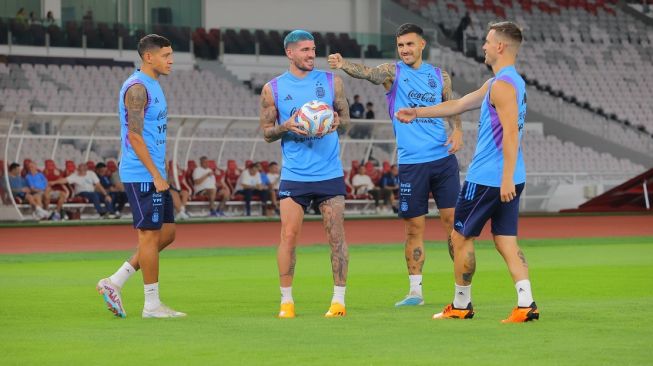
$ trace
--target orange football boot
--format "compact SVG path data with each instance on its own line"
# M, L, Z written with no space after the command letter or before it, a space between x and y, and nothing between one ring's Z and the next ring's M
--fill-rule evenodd
M507 319L502 320L502 323L518 323L531 321L539 319L539 311L534 301L530 306L526 307L515 307L510 315Z
M432 318L435 319L472 319L475 313L474 313L471 301L465 309L460 309L456 308L451 304L447 305L442 312L434 314Z
M285 302L287 303L282 303L280 306L280 310L278 316L278 318L295 318L295 307L293 302Z

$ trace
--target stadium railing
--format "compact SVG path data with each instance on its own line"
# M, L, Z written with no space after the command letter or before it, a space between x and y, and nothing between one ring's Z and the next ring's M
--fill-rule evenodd
M98 156L97 160L118 159L120 154L104 155L95 147L107 143L120 149L120 126L115 114L103 113L58 113L36 112L28 114L5 114L0 116L0 153L4 162L1 186L9 187L7 165L14 161L21 162L27 158L34 160L41 166L43 160L48 159L63 161L59 155L63 144L71 144L80 150L76 163L89 161L92 156ZM185 167L188 160L197 159L201 154L215 160L218 167L224 167L230 158L238 161L253 160L280 160L280 148L264 141L261 136L258 118L229 116L209 116L169 115L168 120L168 159L173 161L174 177L179 188L179 167ZM621 183L630 176L626 174L577 172L573 173L547 172L528 172L528 183L521 200L522 211L538 212L551 211L550 202L557 187L564 184L587 184L600 192ZM366 161L372 158L387 161L394 165L396 161L396 146L388 120L353 120L352 126L367 125L369 136L354 139L349 135L341 135L341 156L345 170L350 169L352 160ZM374 207L372 200L347 200L347 213L370 213ZM40 147L47 146L45 154L36 157L33 151L25 151L24 146L35 146L27 141L38 141ZM25 205L17 204L13 197L5 197L3 205L13 206L21 215L30 208ZM229 203L233 213L242 213L242 202ZM194 202L189 206L206 211L206 202ZM91 204L66 204L74 208L91 209ZM240 156L234 156L232 150L234 146L244 147ZM464 123L465 130L475 128L473 123ZM5 188L5 195L11 195L11 191ZM382 159L377 158L383 153L388 154ZM433 199L429 205L435 210ZM461 181L466 174L461 171Z

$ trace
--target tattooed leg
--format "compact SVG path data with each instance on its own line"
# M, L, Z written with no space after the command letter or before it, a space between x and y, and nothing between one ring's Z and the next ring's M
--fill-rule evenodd
M453 252L453 248L451 238L451 234L453 230L454 212L455 208L446 208L444 209L440 209L440 218L444 231L448 234L447 239L449 255L453 261L453 257L454 259Z
M494 235L495 246L504 259L512 276L513 281L515 282L529 278L528 265L524 254L518 245L516 236L510 236Z
M457 285L467 286L471 284L474 273L475 273L476 265L473 237L466 238L454 230L451 235L454 255L454 264L455 280Z
M348 255L348 247L345 240L344 227L344 211L345 201L343 196L337 196L320 203L320 209L322 214L324 226L331 249L331 261L334 284L337 286L346 286L349 256Z
M405 244L405 254L408 271L410 275L422 275L423 266L425 261L425 255L423 237L425 222L425 216L413 217L415 218L404 219L406 239Z
M281 222L282 226L280 242L277 253L277 257L280 281L281 287L288 287L292 286L296 262L296 246L301 232L301 228L304 214L303 207L295 202L290 198L282 199L280 204L281 216Z

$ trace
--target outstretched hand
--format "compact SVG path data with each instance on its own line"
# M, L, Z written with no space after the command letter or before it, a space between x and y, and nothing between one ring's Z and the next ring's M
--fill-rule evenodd
M403 108L401 109L395 113L395 116L400 122L405 123L409 123L417 117L416 109L414 108Z

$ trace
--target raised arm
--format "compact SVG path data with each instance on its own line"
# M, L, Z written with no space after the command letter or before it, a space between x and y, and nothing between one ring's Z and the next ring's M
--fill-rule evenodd
M163 178L153 162L143 137L144 119L144 110L147 103L147 93L145 87L141 84L133 84L127 91L125 95L125 105L128 112L127 118L128 120L128 135L129 141L134 151L141 162L152 176L155 187L157 192L166 191L169 187L167 181Z
M350 123L349 107L345 91L343 80L339 76L335 76L334 80L335 98L333 106L336 113L336 115L332 130L339 129L343 134L348 130Z
M451 146L448 152L453 154L463 147L463 138L462 123L460 114L455 114L455 115L448 117L447 120L451 128L451 133L445 144ZM442 101L445 102L453 99L452 82L450 76L446 71L442 70L443 87L442 96Z
M396 117L402 122L407 123L411 122L413 119L422 117L429 118L447 117L451 116L475 109L480 108L488 88L489 82L488 80L482 87L475 91L470 93L459 99L449 100L434 106L415 108L405 108L400 110L396 113Z
M395 65L390 63L385 63L375 67L370 67L360 64L353 63L344 59L339 53L328 55L328 62L331 69L341 69L349 75L355 78L367 80L377 85L383 84L387 91L390 89L394 80L395 74Z
M280 139L286 132L291 131L301 135L306 135L306 132L298 128L295 119L297 112L282 124L277 124L277 118L278 112L275 103L271 86L268 83L263 87L260 99L260 125L265 141L269 143Z
M508 202L516 197L515 185L513 180L516 165L519 142L518 115L519 115L516 92L515 88L511 84L500 80L493 83L490 95L492 103L495 107L503 130L502 141L503 165L502 178L500 193L502 202Z

